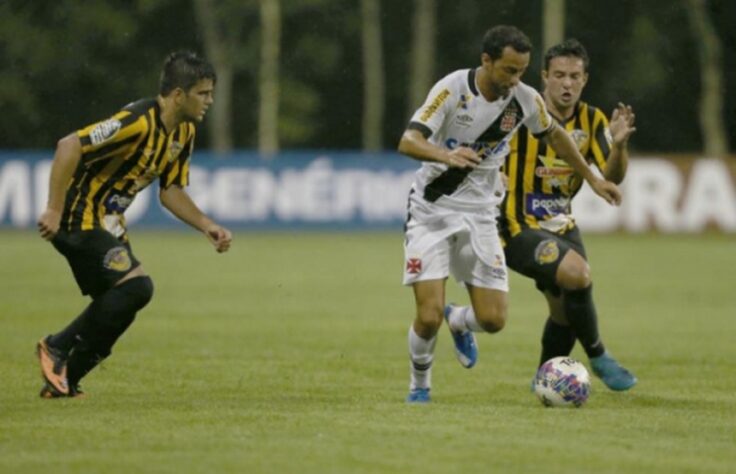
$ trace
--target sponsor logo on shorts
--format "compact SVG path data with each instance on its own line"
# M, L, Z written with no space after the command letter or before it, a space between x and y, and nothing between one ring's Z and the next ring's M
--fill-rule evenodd
M496 254L495 256L493 265L491 267L491 274L492 278L501 280L505 280L507 276L505 265L503 258L501 255Z
M103 261L103 266L107 269L119 272L124 272L129 270L132 264L130 256L126 248L122 246L118 246L107 251Z
M108 120L101 122L95 126L89 134L89 137L92 145L98 145L112 138L120 129L122 124L118 119L109 119Z
M548 239L539 243L535 249L534 254L534 258L536 262L543 265L555 262L559 257L559 248L556 241Z
M408 258L406 264L406 272L410 274L418 274L422 272L422 263L421 259L417 258Z

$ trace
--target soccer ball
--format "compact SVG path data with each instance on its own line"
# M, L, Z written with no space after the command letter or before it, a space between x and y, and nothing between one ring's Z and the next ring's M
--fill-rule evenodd
M537 397L545 406L564 407L580 407L586 402L590 393L590 379L588 371L582 363L569 357L555 357L544 363L538 370L534 379L534 391Z

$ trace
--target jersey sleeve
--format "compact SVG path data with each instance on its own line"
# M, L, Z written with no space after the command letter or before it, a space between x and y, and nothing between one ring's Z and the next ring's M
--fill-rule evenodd
M609 123L605 114L599 109L595 108L593 112L593 117L591 129L591 145L589 149L588 158L592 160L601 171L605 171L609 154L611 149L612 139L609 128Z
M160 177L159 184L162 190L174 185L181 187L186 187L189 183L189 171L190 161L194 146L195 128L193 124L185 124L181 127L186 127L185 140L183 147L176 158L170 161L166 166ZM180 132L183 136L185 134Z
M140 139L148 131L148 124L146 118L123 110L107 119L92 124L77 131L82 147L82 163L87 164L92 161L108 158L129 147Z
M554 123L550 115L540 94L532 88L524 84L518 84L519 93L518 97L525 111L523 123L529 130L536 139L547 133L554 127Z
M414 114L411 119L407 129L420 131L426 139L434 134L438 132L450 110L451 97L452 93L449 82L446 77L434 85L423 104Z

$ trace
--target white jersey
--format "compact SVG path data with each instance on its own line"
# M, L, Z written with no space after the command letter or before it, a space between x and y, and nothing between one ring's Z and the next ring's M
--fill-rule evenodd
M423 105L414 114L407 128L418 130L433 144L450 150L460 146L473 148L483 160L476 169L449 168L446 164L435 162L424 162L416 174L411 199L420 199L444 207L461 211L488 211L500 203L505 191L500 174L500 168L509 152L509 143L516 130L523 124L535 135L543 134L554 125L540 95L528 85L521 83L511 89L507 96L489 103L476 87L476 69L462 69L449 74L435 84Z

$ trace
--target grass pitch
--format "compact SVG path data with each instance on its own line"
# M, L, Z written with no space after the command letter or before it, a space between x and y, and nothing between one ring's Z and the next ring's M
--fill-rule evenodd
M0 472L7 473L228 473L333 473L568 472L724 473L736 470L736 306L733 295L736 241L729 236L588 236L586 240L591 260L602 335L608 348L641 379L629 393L611 393L595 378L592 397L583 409L544 409L528 390L538 356L540 332L546 316L545 304L529 280L513 275L509 323L503 333L479 336L480 361L473 370L464 370L454 359L449 335L443 327L436 351L432 405L411 407L404 403L408 381L406 332L414 311L411 291L401 286L402 234L237 234L231 253L218 256L197 233L146 233L132 229L133 249L155 281L156 295L105 363L82 382L88 399L43 401L36 396L41 383L32 348L39 337L59 329L84 306L64 259L31 232L0 232L0 381ZM447 300L466 303L465 292L450 281ZM572 354L588 364L581 349Z

